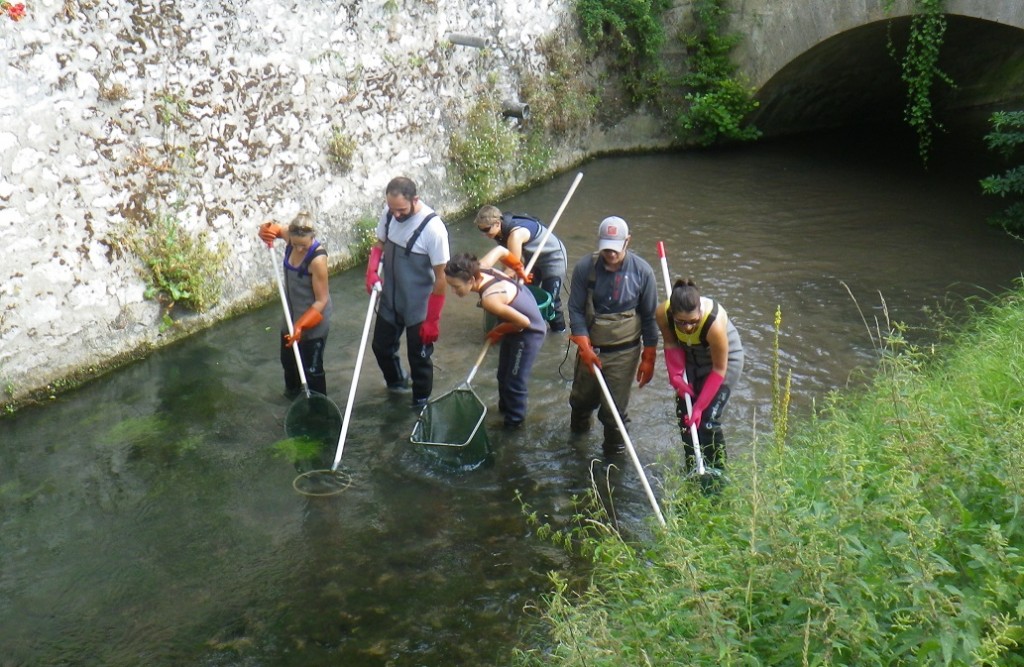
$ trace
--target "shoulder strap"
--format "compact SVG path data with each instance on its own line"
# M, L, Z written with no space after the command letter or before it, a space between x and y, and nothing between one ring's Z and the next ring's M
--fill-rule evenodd
M495 282L502 281L511 283L516 287L517 295L521 288L518 283L518 282L510 278L503 273L492 268L488 269L482 269L481 273L491 276L494 280L488 283L480 292L480 299L484 298L486 289L492 287Z
M405 250L405 255L409 256L415 243L427 225L433 218L437 216L436 212L432 212L428 214L410 237Z
M708 344L707 339L710 328L717 318L719 310L719 305L717 301L713 301L713 304L711 312L706 319L705 325L701 330L699 339L702 345L707 346Z

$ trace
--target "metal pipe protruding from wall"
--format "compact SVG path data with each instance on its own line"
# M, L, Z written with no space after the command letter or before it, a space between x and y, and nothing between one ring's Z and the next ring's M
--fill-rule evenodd
M487 39L470 35L455 33L449 33L447 36L447 40L453 44L476 48L484 48L486 45L486 40Z
M512 100L504 100L502 103L502 116L508 118L515 118L523 120L528 120L530 116L530 108L528 103Z

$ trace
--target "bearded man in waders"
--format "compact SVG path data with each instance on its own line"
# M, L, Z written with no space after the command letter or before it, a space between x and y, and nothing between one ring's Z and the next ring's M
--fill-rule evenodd
M433 365L431 359L434 344L439 336L439 320L445 302L446 284L444 268L450 257L449 240L446 226L434 210L419 200L414 181L404 177L396 177L386 187L386 206L382 213L376 229L378 243L372 248L366 274L366 287L369 294L379 282L382 289L372 343L372 348L389 390L401 393L408 392L411 375L412 407L418 409L426 405L432 391L433 381ZM402 332L406 334L407 357L410 369L408 376L402 369L398 354ZM383 276L379 272L383 258Z
M618 430L613 413L606 404L591 366L599 367L624 424L633 378L641 388L653 378L659 332L655 315L658 300L655 273L647 262L627 249L630 237L627 223L619 216L604 218L599 228L598 252L584 257L576 264L572 275L568 309L570 321L571 339L578 347L574 378L569 400L571 409L570 428L575 434L590 430L592 410L598 409L598 418L604 427L603 453L607 456L620 455L624 450L624 437Z
M501 261L514 270L524 283L537 285L552 296L552 307L555 314L548 324L551 331L557 333L565 332L566 326L562 311L561 290L567 272L567 255L564 245L554 234L549 234L542 249L539 242L547 229L539 220L525 214L505 213L495 206L485 205L478 211L475 221L478 230L510 251L511 255ZM539 254L530 276L526 276L522 263L529 264L533 257Z

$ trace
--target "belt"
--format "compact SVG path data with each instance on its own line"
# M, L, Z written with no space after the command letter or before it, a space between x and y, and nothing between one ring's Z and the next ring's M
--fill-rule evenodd
M631 342L622 344L599 346L595 346L594 349L598 354L603 353L611 353L623 351L637 347L640 343L640 338Z

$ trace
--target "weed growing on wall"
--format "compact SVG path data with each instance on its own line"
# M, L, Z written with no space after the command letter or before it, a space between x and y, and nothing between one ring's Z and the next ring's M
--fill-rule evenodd
M990 219L990 223L1001 227L1014 235L1024 235L1024 166L1017 166L1009 169L1000 175L992 175L980 181L983 193L990 195L996 195L1011 200L1009 206L1000 214ZM1004 158L1008 160L1019 154L1020 147L1024 144L1024 111L994 112L990 117L991 131L984 138L989 150L997 152Z
M935 118L932 100L933 88L937 82L942 82L952 87L956 87L951 77L939 68L938 63L947 25L945 13L945 0L913 0L914 12L911 21L908 42L904 53L900 56L890 35L887 45L890 53L901 65L901 77L907 88L907 102L904 112L905 121L915 130L918 137L918 149L922 161L927 164L933 141L934 132L943 130L942 124ZM885 0L884 6L887 11L892 10L895 0Z
M635 103L642 103L656 100L660 92L659 87L664 81L664 70L656 58L666 38L661 16L671 5L671 0L576 0L575 4L583 40L591 48L611 54Z
M179 136L186 136L192 123L191 104L184 92L164 89L155 96L153 109L157 123L162 131L162 142L152 150L141 148L115 173L126 180L129 193L120 210L127 222L106 240L115 253L134 255L140 262L139 273L145 285L144 297L162 304L161 330L173 326L172 309L181 308L195 312L206 311L220 300L222 286L221 268L227 255L226 243L211 246L207 232L189 233L178 217L190 198L190 179L194 178L196 151L190 144L179 141Z
M507 175L517 166L520 144L519 133L502 118L498 103L492 98L483 98L471 108L461 132L453 134L450 140L450 159L456 173L460 190L467 196L469 206L479 206L501 191L508 179Z
M328 139L326 152L329 162L342 174L347 173L352 167L352 162L357 146L356 141L345 133L344 130L338 127L333 127L330 138Z
M736 65L731 62L729 54L741 39L741 35L723 33L723 27L726 14L722 0L695 0L694 5L696 32L682 36L688 51L688 72L683 79L686 107L676 120L677 133L681 138L694 140L699 145L706 146L725 141L747 141L757 139L761 134L759 130L743 121L759 105L752 97L752 89L741 82Z
M140 274L146 285L145 297L162 303L166 312L179 305L195 312L202 312L216 304L220 297L222 284L220 268L227 254L227 246L223 244L210 249L206 232L194 236L183 229L174 214L163 212L156 215L148 225L131 229L123 239L126 247L143 262Z
M376 231L377 223L377 219L371 216L363 216L354 225L354 231L356 239L354 243L350 244L350 250L353 262L361 262L367 259L373 246L378 242Z
M529 73L523 78L522 97L530 104L532 111L531 122L550 137L563 137L579 134L588 129L595 117L599 98L594 89L580 75L580 63L583 57L582 45L576 41L567 41L557 35L551 35L540 43L539 50L546 60L546 68L542 74Z

